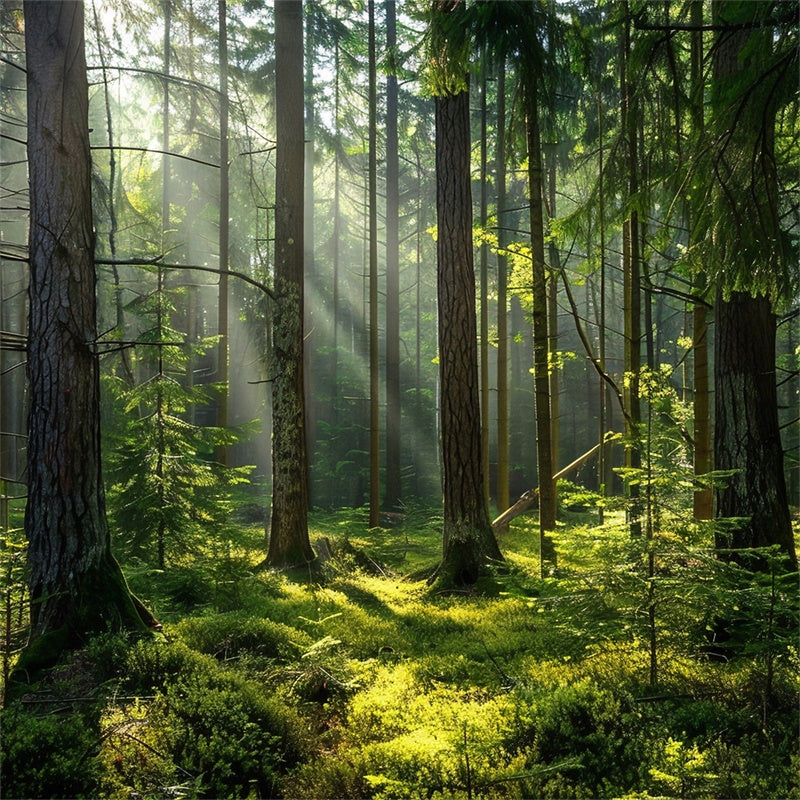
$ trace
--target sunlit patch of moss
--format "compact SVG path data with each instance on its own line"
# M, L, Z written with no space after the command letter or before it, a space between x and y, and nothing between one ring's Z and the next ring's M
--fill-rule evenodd
M559 565L550 577L540 579L536 515L515 520L501 540L509 571L493 577L492 597L475 592L450 597L432 595L427 582L408 577L419 557L435 559L442 540L429 523L366 532L365 521L341 511L316 532L330 538L335 562L320 575L254 570L264 553L238 554L215 570L204 560L199 583L213 593L241 567L235 590L167 626L171 646L135 645L127 663L132 691L160 696L139 733L155 748L156 734L171 745L165 761L147 757L137 783L108 779L109 796L133 789L147 797L146 774L162 785L168 778L189 795L208 790L169 770L192 763L198 772L211 766L196 750L214 751L223 760L233 755L264 791L302 798L462 798L657 797L661 792L679 796L681 769L697 796L798 796L790 794L799 670L791 647L769 643L770 661L758 654L722 663L702 659L704 596L696 592L698 574L713 586L712 566L691 553L701 539L672 527L660 538L657 629L657 684L650 683L650 644L643 621L644 540L632 541L620 515L608 512L603 527L572 519L556 531ZM267 753L284 726L307 743L289 777L280 764L256 765L261 741ZM225 717L230 707L252 736L236 745ZM222 765L212 779L217 791L230 791L235 784ZM116 717L110 708L106 730L133 722L124 707ZM115 771L111 743L121 741L110 734L104 767ZM142 595L148 598L147 580L169 583L164 576L141 575ZM126 769L135 770L134 746L124 745ZM359 550L381 565L382 572L355 556ZM695 751L703 762L702 776L690 763ZM243 782L233 792L250 791Z

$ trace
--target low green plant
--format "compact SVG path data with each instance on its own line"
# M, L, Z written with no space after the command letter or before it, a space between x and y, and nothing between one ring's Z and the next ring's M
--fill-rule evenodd
M306 751L305 732L301 719L293 709L275 695L274 689L234 671L210 656L201 654L178 641L171 643L138 642L131 648L127 661L127 691L149 698L144 706L135 706L123 715L122 724L135 725L130 719L139 718L135 726L145 735L135 748L127 741L123 763L115 762L119 780L133 789L137 779L139 761L143 758L158 783L169 773L179 782L188 782L201 797L246 797L254 790L262 797L279 797L281 775L302 760ZM200 638L201 632L188 626L190 634ZM111 726L117 725L112 715L106 723Z
M2 712L2 747L0 751L0 774L2 778L2 795L8 798L71 798L96 796L99 771L93 758L99 737L97 723L92 712L82 713L50 707L36 711L28 710L18 704Z

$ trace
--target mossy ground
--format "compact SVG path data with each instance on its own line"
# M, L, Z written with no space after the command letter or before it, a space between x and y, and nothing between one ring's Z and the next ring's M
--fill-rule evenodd
M768 629L763 617L749 622L762 632L747 647L731 644L725 659L709 658L707 630L710 615L736 602L721 586L702 531L676 525L661 527L655 583L643 574L646 543L631 541L619 515L608 514L602 527L593 514L567 513L554 538L560 558L541 579L535 519L521 518L500 540L507 567L464 594L437 594L427 579L437 562L441 540L435 516L420 508L394 527L368 531L356 511L319 515L312 520L312 539L329 538L335 556L316 572L260 572L262 529L244 527L229 549L158 573L142 564L125 566L133 590L152 605L165 626L165 642L130 642L111 635L97 638L79 657L77 672L91 670L95 678L80 683L82 698L62 699L52 684L31 693L29 700L5 712L4 780L6 796L165 797L424 798L717 798L798 797L796 617L790 596L779 596L784 627ZM85 732L66 747L51 730L54 720ZM653 678L648 603L655 598L655 674ZM58 772L69 778L67 794L58 795Z

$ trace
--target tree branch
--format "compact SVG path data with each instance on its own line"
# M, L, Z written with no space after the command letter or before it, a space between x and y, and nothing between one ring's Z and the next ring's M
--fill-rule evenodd
M125 260L95 259L95 264L111 266L159 266L165 269L174 270L189 270L205 272L222 276L222 270L215 268L197 265L181 264L168 264L161 261L160 257L155 257L151 259L129 259ZM235 277L251 285L266 294L272 300L276 302L276 298L271 288L265 284L243 273L227 269L226 274L231 277Z

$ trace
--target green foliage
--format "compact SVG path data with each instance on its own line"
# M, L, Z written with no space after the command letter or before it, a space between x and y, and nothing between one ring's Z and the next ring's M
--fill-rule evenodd
M527 765L540 763L560 767L556 777L547 773L528 779L526 792L535 797L563 796L572 783L574 796L598 797L611 795L626 787L636 786L641 778L639 773L646 758L646 742L639 729L631 698L620 694L613 687L601 688L586 680L560 687L546 694L528 690L520 693L517 708L518 721L509 743L510 748L525 753ZM613 775L608 768L608 764L614 764Z
M497 578L491 595L435 596L425 582L399 573L407 561L396 559L394 574L370 566L404 540L410 553L435 552L439 537L418 508L402 529L374 530L374 541L349 535L359 528L344 514L318 515L316 527L330 539L335 557L321 584L274 573L250 574L246 558L228 565L246 585L239 606L220 613L209 602L165 628L168 641L130 641L110 633L93 639L86 654L106 688L99 723L88 718L73 761L83 758L85 785L73 787L85 796L200 797L409 798L514 798L797 797L797 621L791 578L779 571L756 574L708 556L712 530L681 526L665 512L660 532L651 541L631 539L621 514L607 513L603 527L584 521L557 530L560 560L554 577L539 579L537 541L525 519L515 520L502 542L511 569ZM50 748L62 746L50 734L28 735L48 726L16 707L11 716L20 732L12 753L44 760ZM709 658L707 630L717 617L733 624L725 659ZM646 603L657 599L658 683L651 686ZM215 594L206 562L200 562L196 591ZM142 589L160 584L172 573L136 576ZM658 554L655 582L647 580L645 566L650 547ZM31 793L48 776L25 767ZM62 765L66 775L79 774L71 762ZM577 486L564 489L588 502Z
M27 568L26 559L27 544L22 528L14 527L0 531L0 575L2 575L3 589L0 595L3 611L3 619L2 632L0 640L2 649L2 686L6 685L16 656L24 645L27 634L28 621L26 611Z
M11 798L70 798L95 796L98 769L92 757L96 747L98 736L96 726L90 716L76 713L38 713L17 705L2 712L3 745L0 751L0 768L3 796Z
M119 379L109 379L106 383L120 407L116 427L109 431L107 444L111 446L109 459L109 506L115 530L119 531L120 542L131 553L164 567L167 553L173 561L182 553L197 552L199 543L214 539L223 541L233 503L233 488L246 481L251 469L247 467L229 468L213 463L214 448L240 441L244 431L197 426L182 418L190 405L208 400L208 389L188 389L166 375L157 375L144 384L127 390Z
M115 768L122 785L131 785L141 778L138 765L144 760L152 782L155 776L171 774L191 783L202 797L246 797L254 789L261 796L277 797L279 775L302 758L305 748L302 725L296 714L276 697L272 690L222 666L215 659L192 650L180 641L167 645L139 642L130 649L125 668L125 685L130 691L146 693L151 696L146 704L136 703L111 714L106 721L107 733L124 725L134 726L145 731L145 738L135 747L128 744ZM196 637L201 626L189 624L188 631ZM104 756L114 762L115 754L107 751Z

